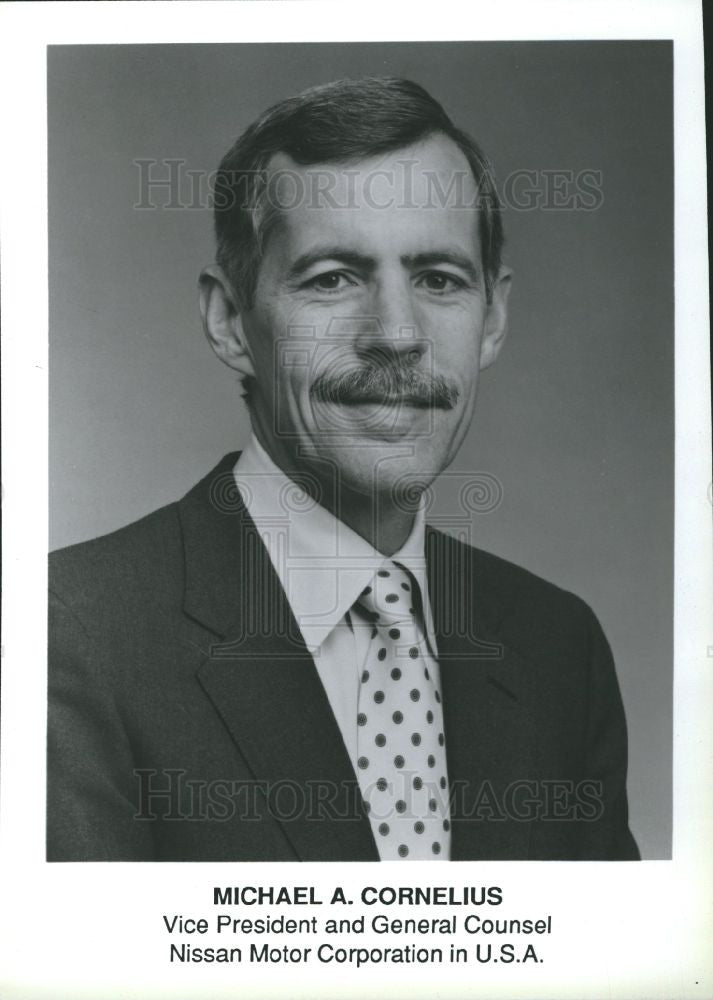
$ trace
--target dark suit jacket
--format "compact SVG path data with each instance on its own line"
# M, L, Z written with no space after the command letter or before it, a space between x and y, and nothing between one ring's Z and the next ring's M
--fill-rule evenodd
M236 454L228 456L184 498L113 534L54 553L51 559L48 780L48 860L379 860L347 751L317 673L263 545L229 478ZM627 825L625 720L610 650L594 615L582 601L518 567L429 529L427 533L428 575L441 670L452 817L452 859L636 859L639 853Z

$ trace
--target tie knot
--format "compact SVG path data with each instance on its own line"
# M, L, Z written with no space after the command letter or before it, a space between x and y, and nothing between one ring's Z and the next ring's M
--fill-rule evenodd
M391 623L414 621L415 596L414 589L417 585L411 576L399 565L390 560L377 572L370 585L363 590L357 602L375 622Z

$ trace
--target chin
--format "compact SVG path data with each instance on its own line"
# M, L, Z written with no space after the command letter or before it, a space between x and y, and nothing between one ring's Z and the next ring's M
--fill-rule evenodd
M400 498L405 497L409 509L413 509L413 501L434 479L443 468L442 456L436 456L431 449L420 448L417 442L401 440L397 443L377 445L371 443L355 450L353 461L345 461L343 452L340 458L340 470L342 482L345 487L366 496L392 494L400 504Z

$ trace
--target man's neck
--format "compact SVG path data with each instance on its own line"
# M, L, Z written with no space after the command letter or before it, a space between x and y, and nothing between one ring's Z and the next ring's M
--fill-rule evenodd
M327 503L325 498L321 501L333 515L337 517L370 543L375 550L387 556L391 556L403 546L412 530L415 517L415 513L405 511L394 504L393 499L388 492L384 495L368 496L342 489L337 497L331 497L331 503Z
M371 544L374 549L386 556L391 556L403 546L412 531L416 513L395 503L391 489L377 490L370 494L351 490L331 477L321 475L317 464L309 467L309 475L298 478L297 485L334 516ZM255 437L274 464L288 476L297 471L301 463L293 458L276 454L260 433L255 429Z

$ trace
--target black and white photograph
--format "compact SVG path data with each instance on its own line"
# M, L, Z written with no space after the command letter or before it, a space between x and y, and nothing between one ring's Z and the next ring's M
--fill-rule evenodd
M49 113L51 534L49 695L47 859L51 860L630 860L670 857L672 688L673 414L672 45L653 42L398 45L56 47L49 50Z
M3 163L3 677L1 819L0 993L9 998L423 997L704 998L712 993L705 886L710 883L709 717L712 697L710 388L702 28L696 3L543 5L540 12L509 0L499 10L367 4L356 24L330 22L347 4L275 0L44 5L44 23L25 2L5 11L2 125L12 150Z

